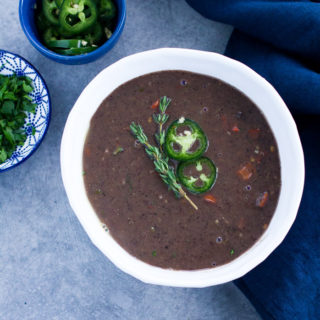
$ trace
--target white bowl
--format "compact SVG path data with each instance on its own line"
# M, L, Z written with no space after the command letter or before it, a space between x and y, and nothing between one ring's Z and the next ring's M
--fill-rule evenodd
M61 166L63 182L72 208L92 241L115 265L125 272L147 283L170 286L189 287L203 287L225 283L241 277L267 258L270 253L280 244L288 232L295 219L302 195L304 182L304 161L302 148L296 126L291 115L282 99L273 87L264 79L244 64L215 53L184 49L165 48L139 53L125 58L106 68L93 79L81 94L70 113L64 130L61 147ZM91 118L103 100L114 90L122 84L141 75L164 70L184 70L215 77L235 87L251 99L259 108L265 116L274 134L279 147L282 185L278 205L268 228L259 240L248 250L232 262L215 268L190 271L179 271L155 267L139 260L128 253L111 237L99 220L92 207L87 197L82 174L82 153Z

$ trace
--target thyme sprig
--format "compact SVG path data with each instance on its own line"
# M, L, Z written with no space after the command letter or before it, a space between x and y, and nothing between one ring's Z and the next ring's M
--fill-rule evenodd
M132 122L130 128L132 133L139 141L145 148L145 150L149 157L152 159L155 166L155 170L157 171L164 182L168 185L168 189L173 191L178 198L184 198L192 205L194 209L198 210L198 207L194 203L188 196L181 186L177 181L173 168L169 166L168 159L159 149L158 147L152 145L148 142L148 138L145 134L141 126ZM165 108L169 105L167 104Z
M163 126L169 118L169 116L166 112L167 108L169 105L171 101L171 99L165 96L160 99L159 107L159 111L161 111L157 114L153 114L153 119L155 123L159 125L158 133L155 134L156 139L158 143L161 154L163 152L163 148L162 147L165 141L165 130L163 130Z

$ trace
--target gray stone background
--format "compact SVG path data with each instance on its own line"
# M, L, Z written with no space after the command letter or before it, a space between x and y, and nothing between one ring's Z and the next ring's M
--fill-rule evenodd
M96 62L80 66L68 66L56 63L44 57L31 46L21 29L18 17L18 0L1 0L0 19L0 48L8 50L21 55L35 65L46 81L51 94L53 108L51 124L45 140L38 150L28 161L12 170L0 174L0 320L43 319L108 319L167 320L246 319L251 320L259 318L252 306L232 283L203 289L170 288L144 284L119 270L92 244L73 213L68 203L61 180L59 160L60 141L67 116L75 101L88 82L101 70L122 57L141 51L162 47L184 47L219 52L223 52L232 30L230 26L206 20L194 11L182 0L127 0L127 22L123 33L119 41L112 51Z

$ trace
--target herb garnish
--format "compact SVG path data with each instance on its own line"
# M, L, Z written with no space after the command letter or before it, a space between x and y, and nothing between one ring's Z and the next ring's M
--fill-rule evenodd
M155 166L155 170L157 171L162 179L168 186L169 190L172 190L178 198L182 197L186 199L197 211L199 209L188 196L181 186L178 182L175 174L173 168L169 166L169 158L164 155L157 146L152 146L148 141L148 139L143 130L141 126L136 124L132 121L130 128L132 133L139 141L145 148L145 150L148 155L153 161Z
M160 113L158 114L153 114L153 118L155 123L159 125L159 131L155 135L157 142L158 142L160 151L163 152L163 151L162 147L165 141L166 132L163 130L163 126L166 122L168 120L169 116L170 115L166 114L166 110L169 105L171 101L171 99L165 96L160 99L159 108Z
M29 95L33 90L31 79L24 76L18 76L14 74L11 76L0 75L0 163L4 162L11 157L17 146L23 145L26 139L26 134L23 126L25 122L26 112L35 113L36 104L32 103L32 99ZM32 133L35 133L35 129L32 127Z

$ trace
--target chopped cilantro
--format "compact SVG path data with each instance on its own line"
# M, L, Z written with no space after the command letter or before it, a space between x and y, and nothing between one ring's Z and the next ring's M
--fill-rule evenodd
M152 256L156 257L157 253L156 251L152 251Z
M231 249L230 254L231 255L233 255L235 251L233 250L235 249Z
M23 126L27 115L26 112L35 113L36 104L32 104L32 99L29 95L33 90L31 79L24 76L18 76L14 74L11 76L5 76L0 74L0 163L4 162L11 157L17 146L23 145L26 139L26 134ZM32 134L35 135L35 128L32 128Z

